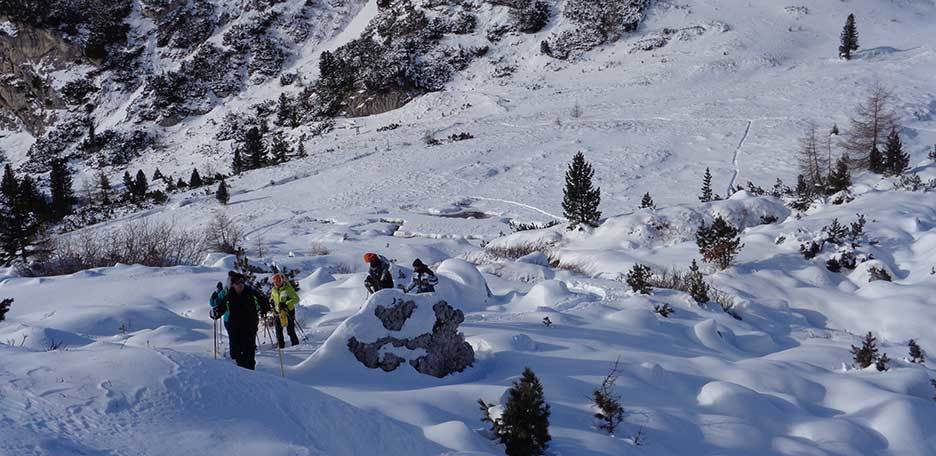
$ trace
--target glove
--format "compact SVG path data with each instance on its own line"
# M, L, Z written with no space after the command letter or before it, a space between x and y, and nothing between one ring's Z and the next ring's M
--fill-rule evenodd
M286 311L280 311L279 316L280 322L282 324L280 325L284 327L288 325L288 315Z
M212 307L210 311L209 315L211 319L216 320L222 317L223 313L218 311L221 310L216 307Z

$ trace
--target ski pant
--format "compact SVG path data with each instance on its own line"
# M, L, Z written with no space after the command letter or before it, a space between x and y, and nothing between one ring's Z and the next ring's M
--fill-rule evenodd
M228 336L229 347L228 356L229 358L233 359L233 351L231 348L231 330L230 323L227 321L222 320L224 325L225 331Z
M256 353L256 345L257 323L252 324L230 325L229 329L231 356L239 367L254 370L256 363L255 357Z
M299 344L299 339L296 333L295 324L295 318L296 314L295 310L287 311L287 321L288 321L286 329L291 341L291 345L294 346ZM274 316L275 324L275 329L278 345L280 349L285 348L285 344L283 332L283 327L279 316Z

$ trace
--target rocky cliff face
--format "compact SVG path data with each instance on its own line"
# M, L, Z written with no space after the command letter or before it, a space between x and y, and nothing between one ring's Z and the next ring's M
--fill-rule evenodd
M0 102L0 112L5 113L8 121L6 128L12 128L14 117L27 131L36 136L42 136L47 126L54 122L57 117L53 111L66 108L65 103L47 75L51 72L62 70L74 65L89 62L79 46L69 43L53 32L22 24L0 28Z

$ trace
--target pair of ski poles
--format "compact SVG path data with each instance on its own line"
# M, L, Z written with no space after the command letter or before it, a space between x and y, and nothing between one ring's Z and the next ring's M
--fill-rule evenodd
M285 374L284 357L282 350L277 343L276 347L277 347L278 356L281 368L281 376L285 378ZM267 320L263 319L261 322L268 339L272 346L274 342L270 328ZM258 347L259 345L259 333L258 336Z

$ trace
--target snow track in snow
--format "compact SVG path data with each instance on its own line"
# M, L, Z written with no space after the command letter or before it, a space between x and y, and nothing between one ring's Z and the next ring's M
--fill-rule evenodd
M731 189L735 187L736 181L741 172L740 161L739 161L741 150L749 134L753 121L748 119L745 130L734 153L733 160L734 172L726 190L726 196L730 197Z
M564 217L557 216L538 208L519 202L501 199L475 196L468 197L472 199L487 201L498 202L514 205L535 211L557 220L563 221L566 220Z

